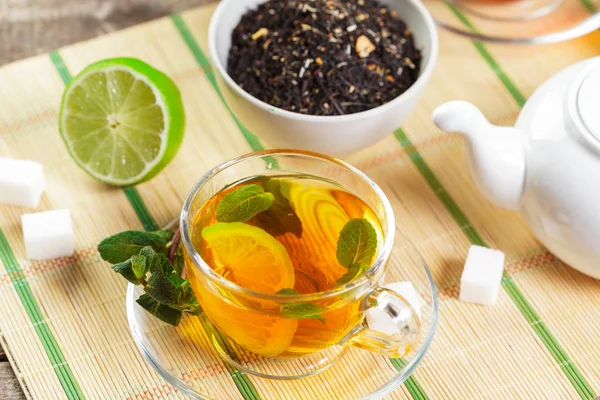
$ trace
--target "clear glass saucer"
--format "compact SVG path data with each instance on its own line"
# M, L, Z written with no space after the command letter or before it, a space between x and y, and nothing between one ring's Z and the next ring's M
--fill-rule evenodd
M477 40L505 43L537 44L558 42L573 39L587 34L600 28L600 7L600 0L442 0L423 0L425 4L440 27L456 33Z
M185 317L177 328L161 322L146 312L134 301L144 292L141 288L130 284L127 291L127 314L131 332L140 351L149 364L169 383L185 394L195 399L217 399L240 398L240 392L251 393L256 392L264 399L378 399L394 390L408 378L422 361L433 339L438 319L438 300L436 288L430 272L416 248L401 235L397 234L396 243L387 268L384 282L411 281L421 299L421 319L422 329L419 342L406 357L399 359L390 359L377 354L351 347L334 346L326 350L332 357L326 368L311 364L313 360L323 359L322 355L290 360L276 360L262 357L243 351L217 330L204 315L197 317ZM291 379L269 379L268 375L285 375L285 371L299 366L313 372ZM253 365L253 370L266 373L244 372L238 368L244 365Z

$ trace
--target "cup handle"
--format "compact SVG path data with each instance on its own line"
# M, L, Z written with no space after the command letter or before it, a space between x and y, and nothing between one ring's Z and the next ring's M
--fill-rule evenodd
M385 318L386 323L381 330L368 329L367 318L344 339L340 344L346 346L352 346L378 353L390 358L397 358L405 356L418 342L421 329L420 320L415 311L406 299L394 291L383 287L377 287L365 299L363 303L364 314L371 313L374 318Z

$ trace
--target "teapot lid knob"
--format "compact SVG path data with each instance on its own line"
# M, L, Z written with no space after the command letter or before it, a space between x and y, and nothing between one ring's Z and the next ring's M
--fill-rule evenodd
M577 110L582 123L589 132L593 135L595 139L600 141L600 66L596 65L583 79L577 91L576 104L577 102Z

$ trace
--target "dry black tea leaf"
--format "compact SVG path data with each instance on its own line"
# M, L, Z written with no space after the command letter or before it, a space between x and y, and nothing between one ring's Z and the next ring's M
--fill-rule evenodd
M271 0L246 13L232 34L232 44L228 61L228 73L245 90L255 97L271 105L285 110L312 115L342 115L360 112L380 106L394 99L409 89L419 76L422 54L415 47L412 33L399 15L375 0Z

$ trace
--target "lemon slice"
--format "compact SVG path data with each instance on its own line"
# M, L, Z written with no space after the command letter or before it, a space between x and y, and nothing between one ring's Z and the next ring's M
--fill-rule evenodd
M233 223L218 223L202 229L202 235L211 256L205 258L220 275L242 287L266 293L273 294L282 289L294 287L294 267L284 246L264 230L244 223L237 222ZM290 346L299 321L263 314L230 304L221 297L208 290L201 289L202 304L207 315L220 330L234 341L250 351L260 355L274 356L282 353Z
M295 277L293 264L284 246L264 230L244 223L236 222L234 223L218 223L202 229L202 236L211 252L215 271L227 279L242 287L270 294L274 294L283 288L294 288Z
M179 149L184 133L184 111L179 90L169 77L140 60L128 58L117 58L100 61L87 67L70 82L63 95L59 118L59 130L69 152L77 164L93 177L105 183L117 186L128 186L143 182L155 176L170 162Z
M284 353L290 346L299 323L295 320L282 318L247 310L229 303L221 297L216 295L211 290L202 290L202 305L206 314L213 323L221 332L246 349L256 354L267 356L275 356Z

